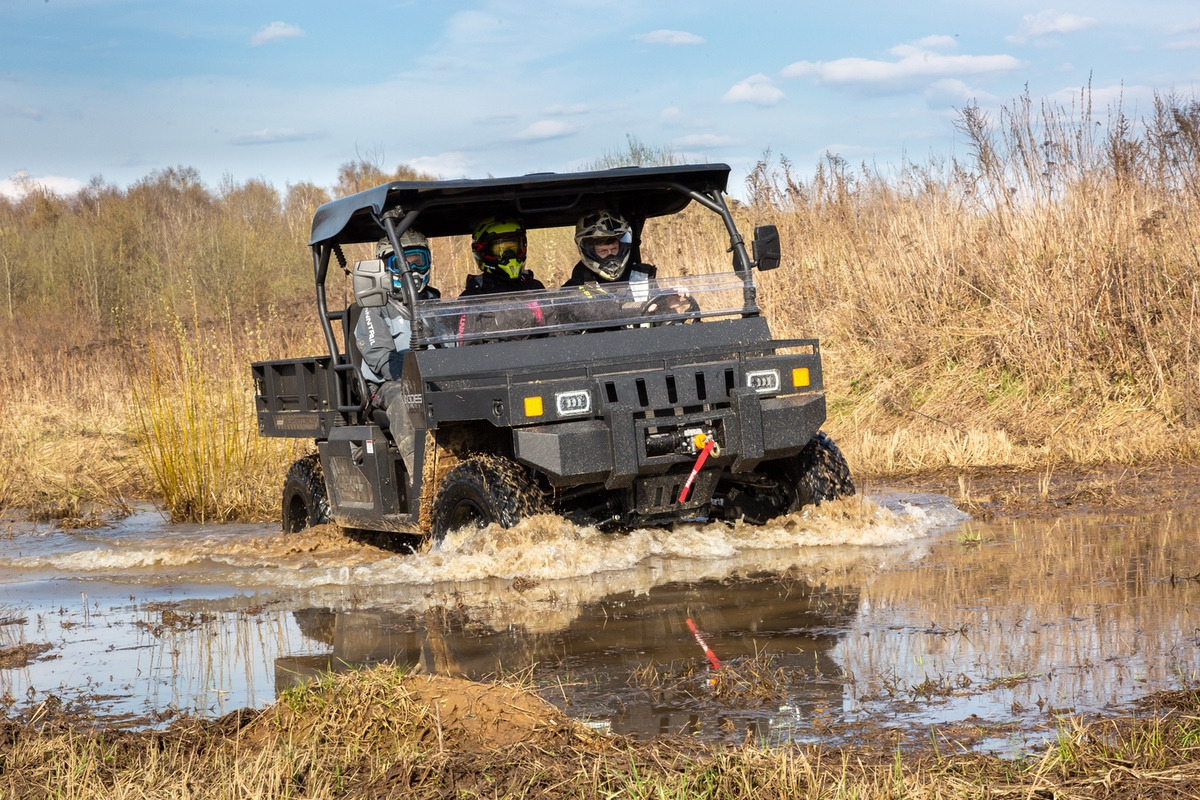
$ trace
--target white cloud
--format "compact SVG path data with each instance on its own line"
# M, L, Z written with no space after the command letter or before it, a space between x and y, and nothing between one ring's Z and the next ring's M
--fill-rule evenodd
M932 35L923 38L917 41L916 46L931 49L946 49L948 50L957 49L958 42L954 37L946 35Z
M1083 17L1071 14L1061 14L1051 10L1046 10L1033 15L1027 15L1023 17L1017 33L1006 38L1006 40L1015 43L1023 43L1031 39L1036 39L1057 34L1067 34L1089 29L1097 25L1097 19L1089 17Z
M297 25L277 21L271 23L255 33L251 39L251 46L259 46L280 39L305 36L303 30Z
M41 189L57 195L64 196L76 194L85 187L85 183L77 179L58 176L50 176L34 177L25 171L18 171L8 178L0 181L0 195L18 200L30 191Z
M982 92L969 86L964 82L957 79L948 78L934 81L924 91L927 106L932 109L960 108L972 101L987 105L995 99L990 93Z
M942 79L995 74L1013 71L1023 66L1023 62L1009 55L947 55L935 52L926 47L905 44L892 48L891 53L899 57L896 61L887 61L859 58L846 58L823 62L797 61L785 67L780 74L789 78L809 78L821 85L879 90L917 88Z
M670 126L675 126L684 123L686 119L686 115L680 107L676 106L670 106L661 110L659 118L662 124Z
M632 38L636 41L648 44L676 46L687 45L697 45L704 44L706 40L698 35L683 31L662 29L644 34L635 34Z
M671 148L677 150L689 148L701 149L738 146L743 143L735 137L712 134L695 134L676 138L669 142Z
M471 174L473 167L462 152L452 151L427 156L423 156L404 162L407 166L420 173L433 175L443 179L452 179L466 176Z
M785 97L784 92L774 85L770 78L762 74L756 74L749 77L730 88L722 98L722 102L747 102L762 106L772 106L777 104Z
M1170 26L1167 30L1168 35L1176 35L1192 33L1200 31L1200 20L1196 20L1188 23L1181 23Z
M570 136L578 131L578 127L560 120L540 120L533 123L515 136L516 141L542 141Z
M1181 40L1167 43L1164 49L1171 50L1187 50L1200 48L1200 40L1193 39L1191 40Z
M231 137L230 143L236 145L247 145L270 144L290 142L310 141L321 138L322 134L309 131L302 131L290 128L283 129L264 129Z

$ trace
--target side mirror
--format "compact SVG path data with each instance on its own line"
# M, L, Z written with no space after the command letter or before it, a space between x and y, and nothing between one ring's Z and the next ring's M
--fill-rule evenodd
M361 307L382 307L387 305L392 291L392 276L387 270L383 260L378 259L356 262L352 274L352 282L355 299Z
M776 225L764 225L755 227L752 245L754 265L759 271L767 271L775 269L779 266L781 258L781 250L778 231Z

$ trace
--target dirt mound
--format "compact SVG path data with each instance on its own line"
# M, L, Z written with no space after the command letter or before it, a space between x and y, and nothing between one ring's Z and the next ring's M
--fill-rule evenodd
M273 708L263 712L243 729L243 742L265 746L280 741L359 752L367 745L394 752L413 749L490 751L523 742L550 745L593 738L597 735L531 692L511 685L480 683L445 676L405 674L393 667L378 667L372 670L335 675L315 685L285 692Z

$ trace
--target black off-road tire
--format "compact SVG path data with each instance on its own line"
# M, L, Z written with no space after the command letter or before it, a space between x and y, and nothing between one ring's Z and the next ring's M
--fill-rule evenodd
M323 472L318 455L312 454L296 460L288 470L284 481L282 497L282 530L286 533L299 532L305 528L328 523L330 512L327 491L323 476Z
M489 455L476 455L461 461L446 474L438 488L433 504L430 534L435 542L441 542L448 532L470 525L482 527L495 522L505 529L516 525L521 519L550 511L544 498L533 482L518 465L506 458Z
M803 506L854 495L856 490L846 460L832 439L823 432L818 432L805 447L788 465L788 473L795 490L795 496L790 510L797 510Z

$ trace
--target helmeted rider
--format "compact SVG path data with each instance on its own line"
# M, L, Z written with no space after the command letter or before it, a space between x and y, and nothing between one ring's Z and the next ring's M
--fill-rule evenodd
M598 321L625 314L616 307L627 299L644 303L640 310L647 314L674 313L692 310L694 302L683 290L671 289L664 291L655 285L656 267L637 262L632 259L632 228L624 217L613 211L603 209L582 215L576 223L575 241L581 257L563 287L579 287L589 302L577 305L568 314L573 321ZM627 284L619 288L614 284Z
M574 239L580 254L580 259L574 267L570 276L563 286L581 286L588 283L647 281L655 276L655 266L632 262L632 228L622 215L606 210L601 210L581 216L577 222Z
M483 294L541 289L546 288L525 266L527 250L527 238L523 222L514 218L489 217L480 222L472 235L472 252L481 273L468 276L461 297Z
M355 340L362 357L360 370L371 395L371 403L386 410L391 432L406 466L411 469L413 465L413 429L404 405L399 382L405 354L410 348L412 327L408 308L403 298L402 265L387 237L377 243L376 255L384 264L392 279L391 301L381 307L363 307L354 330ZM410 228L400 235L401 256L411 273L418 300L440 298L440 291L429 285L432 261L428 240L422 233Z

